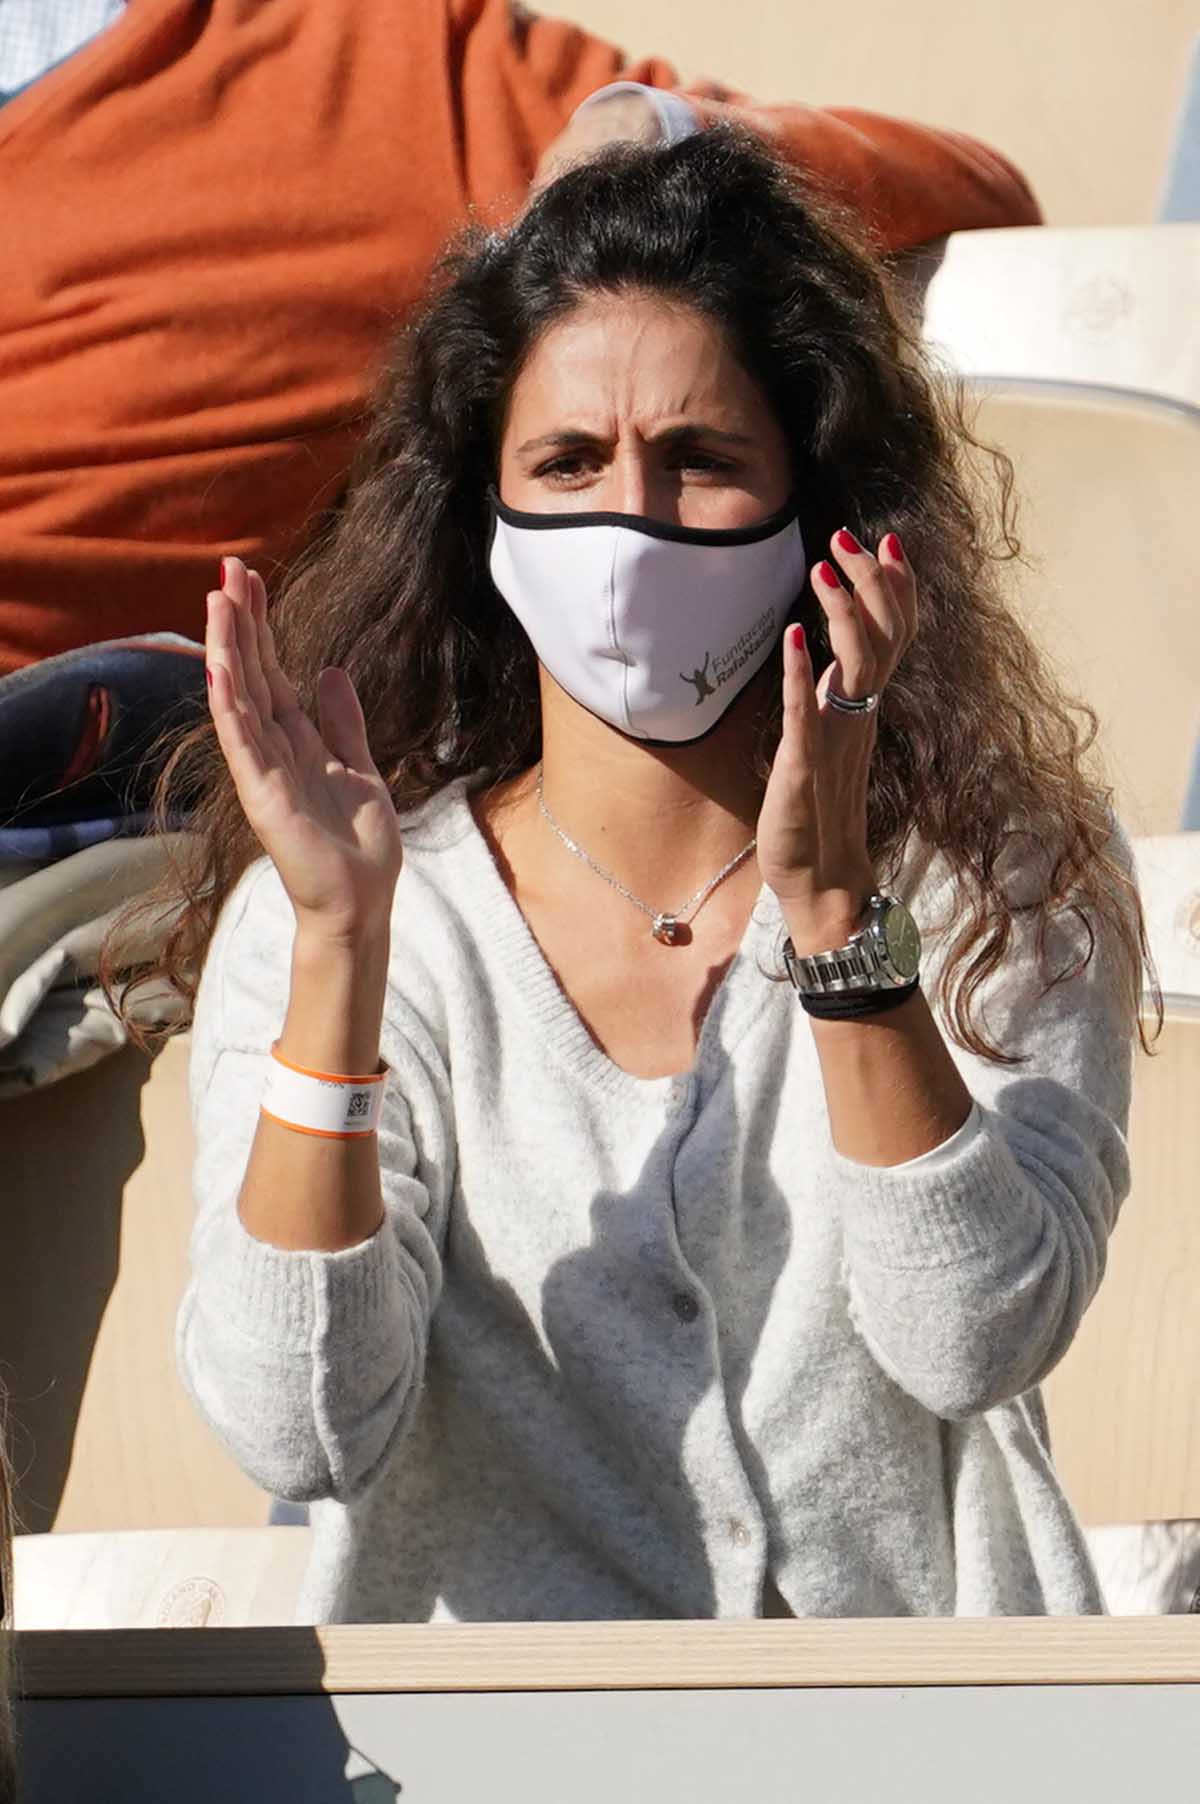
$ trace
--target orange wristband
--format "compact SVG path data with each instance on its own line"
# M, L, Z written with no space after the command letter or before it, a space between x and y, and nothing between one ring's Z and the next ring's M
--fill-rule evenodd
M377 1130L389 1068L381 1059L378 1072L365 1076L328 1073L297 1065L280 1054L276 1042L271 1049L271 1058L260 1108L268 1118L295 1131L325 1138L352 1139L367 1137Z

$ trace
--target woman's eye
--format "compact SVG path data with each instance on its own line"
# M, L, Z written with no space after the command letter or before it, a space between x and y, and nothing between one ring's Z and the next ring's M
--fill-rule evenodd
M535 478L560 482L570 482L586 476L596 463L582 452L560 456L546 461L533 472ZM732 471L735 467L729 460L700 452L681 451L672 459L669 467L678 472L689 472L700 475L723 474Z
M703 473L724 472L732 468L725 460L699 453L689 453L680 457L677 467Z
M539 467L535 472L535 477L568 478L584 474L585 461L581 456L572 455L553 459Z
M733 460L715 453L706 452L699 448L680 447L670 456L669 467L677 472L688 472L701 475L726 475L737 471L740 466Z

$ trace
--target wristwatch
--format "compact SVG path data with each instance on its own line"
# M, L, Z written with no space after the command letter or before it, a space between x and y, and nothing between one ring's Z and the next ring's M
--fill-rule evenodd
M875 894L867 902L862 926L851 937L848 943L833 950L798 956L789 937L782 950L790 979L801 996L858 995L890 990L910 984L920 971L921 939L918 927L907 907L895 897Z

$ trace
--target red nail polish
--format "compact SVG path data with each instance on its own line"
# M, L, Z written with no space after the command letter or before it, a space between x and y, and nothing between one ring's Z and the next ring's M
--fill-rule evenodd
M805 643L805 632L803 626L798 624L793 626L792 631L792 636L793 644L797 650L803 650Z
M899 536L892 532L887 535L884 541L884 547L889 557L897 561L904 561L904 552Z
M862 549L855 537L849 530L842 528L836 533L835 538L839 548L850 554L859 554Z
M221 588L225 588L226 578L226 561L223 557L220 561L219 584Z
M822 581L828 585L838 587L839 583L837 574L828 561L821 561L817 567L817 574Z
M208 686L211 687L213 682L213 676L210 668L206 667L206 678Z

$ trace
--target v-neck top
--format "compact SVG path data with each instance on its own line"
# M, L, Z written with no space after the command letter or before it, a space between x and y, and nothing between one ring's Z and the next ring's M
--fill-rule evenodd
M277 1249L248 1235L236 1213L270 1050L286 1012L294 915L273 865L258 861L223 908L197 996L191 1068L197 1219L177 1341L193 1398L244 1469L274 1495L312 1502L313 1544L300 1621L505 1620L752 1616L783 1606L797 1615L1070 1614L1103 1609L1083 1535L1052 1464L1039 1383L1066 1350L1104 1268L1106 1240L1129 1182L1125 1138L1132 1050L1114 965L1103 944L1084 972L1044 994L1031 933L1018 916L1011 953L986 996L988 1026L1023 1063L1005 1067L952 1047L976 1106L976 1127L925 1161L889 1168L862 1167L834 1150L812 1029L781 974L782 916L765 888L705 1017L692 1069L676 1077L635 1077L604 1055L570 1002L500 875L460 780L403 823L405 859L395 898L381 1053L391 1067L378 1139L385 1222L367 1242L335 1253ZM928 933L927 980L936 976L948 879L935 860L911 858L896 883Z
M466 799L467 785L459 783L446 799L454 831L462 830L460 849L464 879L478 899L476 908L477 930L487 935L497 954L498 967L508 975L517 993L516 999L557 1064L599 1093L618 1093L653 1107L686 1085L711 1059L714 1040L729 1048L761 1012L765 974L772 965L780 973L781 915L772 892L762 885L738 947L709 1003L690 1070L672 1076L646 1077L627 1072L601 1049L562 987L524 915L505 882ZM455 803L460 795L473 830L468 829Z

